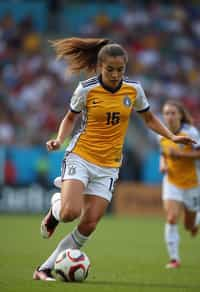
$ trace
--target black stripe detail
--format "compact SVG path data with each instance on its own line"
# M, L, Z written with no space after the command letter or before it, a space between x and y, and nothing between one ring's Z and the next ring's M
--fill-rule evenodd
M142 113L147 111L151 108L150 107L149 105L147 108L140 110L136 111L139 113Z
M74 241L79 248L83 246L77 241L72 233L71 232L71 236Z
M95 80L99 80L97 78L97 76L93 76L95 77L92 77L88 79L83 81L84 82L90 82Z
M77 111L73 110L70 106L70 111L74 113L78 113L77 114L81 113L81 111Z
M97 77L94 78L89 80L83 81L81 83L84 88L89 86L94 85L98 83L98 81Z

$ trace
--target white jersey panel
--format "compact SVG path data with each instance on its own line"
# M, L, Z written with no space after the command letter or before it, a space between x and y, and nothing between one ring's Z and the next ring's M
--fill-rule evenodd
M79 83L78 87L76 89L73 94L71 98L70 105L71 110L77 112L77 113L82 111L86 104L86 92L83 87L81 83Z
M129 83L129 85L131 84L136 89L137 93L136 99L134 103L134 109L139 112L140 111L142 111L149 108L150 106L144 91L140 83Z
M90 79L79 83L71 98L70 105L71 110L76 112L79 113L83 110L85 110L86 109L87 97L88 92L94 87L96 87L98 84L99 83L95 77L95 80L91 81L89 81Z
M184 124L181 130L181 132L185 133L190 137L198 143L196 144L194 144L193 147L196 148L200 148L200 134L198 130L193 126L188 124Z

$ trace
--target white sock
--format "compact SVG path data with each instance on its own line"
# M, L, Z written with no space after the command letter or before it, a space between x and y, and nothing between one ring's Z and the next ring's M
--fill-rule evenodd
M40 266L39 270L49 269L53 269L55 261L59 253L64 250L69 248L76 249L80 249L88 239L89 237L90 236L85 236L80 233L77 228L76 228L62 240L60 242L57 247L47 260Z
M60 221L60 217L61 203L61 193L55 193L52 197L51 199L52 211L53 216L59 221Z
M179 237L178 228L176 224L172 224L166 223L165 228L165 240L167 247L168 252L170 259L180 260L179 259Z

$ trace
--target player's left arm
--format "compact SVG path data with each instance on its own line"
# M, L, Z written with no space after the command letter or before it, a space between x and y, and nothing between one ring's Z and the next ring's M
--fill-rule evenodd
M200 148L194 148L189 151L185 151L181 149L175 149L173 148L169 150L169 156L173 158L182 158L195 159L193 160L197 159L200 159Z
M185 136L178 136L173 134L157 117L149 110L141 112L140 111L141 116L148 128L149 128L158 134L165 137L165 138L169 139L175 143L188 144L194 144L197 142L192 139L192 138Z
M134 103L134 107L137 112L141 114L141 116L146 124L148 128L149 128L158 134L176 143L187 144L191 145L197 143L192 138L185 136L179 136L175 135L151 112L149 104L143 89L141 85L137 84L136 86L137 90L137 95Z

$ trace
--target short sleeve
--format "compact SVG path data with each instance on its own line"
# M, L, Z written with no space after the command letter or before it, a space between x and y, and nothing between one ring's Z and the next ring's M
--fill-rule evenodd
M79 113L84 109L85 105L85 94L84 89L81 83L79 83L78 87L76 89L73 94L71 98L70 105L71 112L72 111L76 113Z
M150 108L150 106L143 89L141 85L139 84L138 83L136 90L137 88L137 94L136 99L134 104L134 108L137 112L141 112L146 111Z
M194 139L194 141L197 141L195 142L197 143L192 146L196 149L200 149L200 135L199 131L195 128L194 129L194 134L190 137Z
M198 148L199 150L200 146L200 134L198 130L197 131L196 127L192 126L189 126L187 131L186 131L189 137L193 139L196 143L197 144L193 144L193 148L197 149Z

